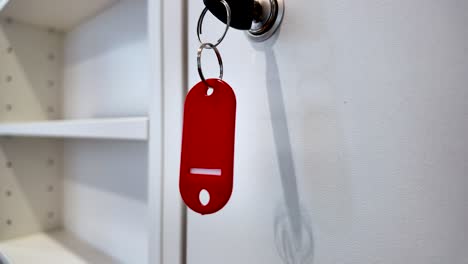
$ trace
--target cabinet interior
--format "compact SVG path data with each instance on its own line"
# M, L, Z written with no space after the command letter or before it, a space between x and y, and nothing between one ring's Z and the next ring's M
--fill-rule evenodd
M147 130L143 124L148 113L148 99L150 95L147 28L147 3L143 0L126 1L104 0L10 0L0 13L0 130L9 130L8 135L0 134L0 254L14 263L147 263L148 252L147 223L147 136L115 136L115 127L109 127L109 118L121 125L124 135L129 118L138 118L139 131ZM75 126L58 127L50 124L72 123L83 119L92 121L93 127L81 122L79 132ZM19 133L14 124L26 125L36 133Z

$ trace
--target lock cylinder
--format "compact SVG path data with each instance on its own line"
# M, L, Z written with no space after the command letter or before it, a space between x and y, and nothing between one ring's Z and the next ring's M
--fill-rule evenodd
M255 41L263 41L273 36L280 26L285 12L284 0L225 0L231 11L230 27L241 30L245 30L248 36ZM224 23L227 24L227 16L226 9L222 2L218 0L204 0L204 3L207 9L217 18Z

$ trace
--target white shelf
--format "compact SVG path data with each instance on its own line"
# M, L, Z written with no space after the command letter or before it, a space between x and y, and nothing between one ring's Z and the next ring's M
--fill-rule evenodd
M100 263L105 264L118 263L120 262L107 255L99 251L65 231L56 231L48 233L39 233L29 236L7 241L0 243L0 252L13 264L29 264L36 263L59 264L81 264Z
M50 27L65 31L69 30L81 23L87 19L96 15L118 1L119 0L39 0L9 0L9 2L1 13L3 16L10 17L21 22L46 27Z
M0 124L0 136L10 136L58 138L83 138L106 139L139 140L148 140L148 118L144 117L135 117L133 118L121 118L99 119L75 120L52 121L38 122L10 123Z

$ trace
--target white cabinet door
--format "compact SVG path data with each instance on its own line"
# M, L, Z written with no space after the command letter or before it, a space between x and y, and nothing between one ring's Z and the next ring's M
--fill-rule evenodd
M187 264L300 264L304 263L331 264L417 264L468 263L468 193L465 189L468 184L468 30L467 1L413 0L384 1L380 0L286 0L286 12L281 31L275 39L261 43L252 43L242 31L231 30L219 48L224 60L226 81L232 85L237 96L237 114L234 192L228 205L218 213L204 217L189 210L187 232ZM203 7L202 0L190 0L189 4L189 82L191 86L199 81L196 65L196 23ZM210 51L206 50L203 57L206 76L217 76L218 67ZM222 32L223 24L207 18L203 31L214 39Z

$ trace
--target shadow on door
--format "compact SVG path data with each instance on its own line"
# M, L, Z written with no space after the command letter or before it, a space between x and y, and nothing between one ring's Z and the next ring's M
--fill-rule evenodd
M294 162L284 100L278 63L273 48L274 44L280 33L276 33L275 39L270 40L268 44L255 45L255 48L262 51L265 55L266 61L266 72L267 92L276 151L279 167L283 192L283 203L278 209L275 216L274 225L275 242L278 253L285 264L309 264L313 262L314 246L313 232L310 218L300 205L300 196L297 184L297 177Z

